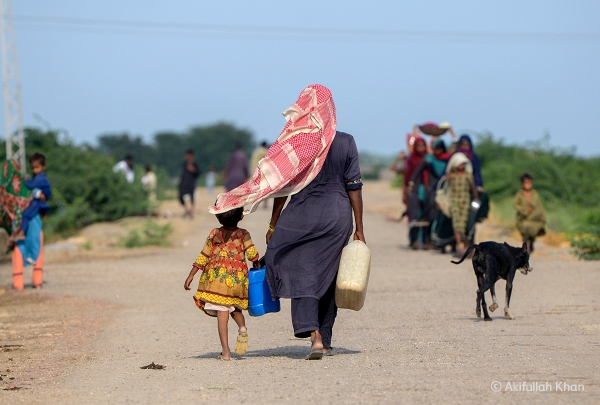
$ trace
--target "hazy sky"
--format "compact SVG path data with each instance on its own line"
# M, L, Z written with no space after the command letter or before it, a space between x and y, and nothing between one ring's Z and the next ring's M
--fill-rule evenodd
M403 147L405 134L415 123L426 121L450 121L458 131L489 131L513 144L538 139L548 130L555 146L576 145L580 155L599 155L600 65L600 1L391 1L387 2L319 1L139 1L21 1L13 2L25 125L40 125L36 113L56 128L65 128L76 142L93 142L100 133L126 131L150 139L158 130L184 130L191 126L225 120L254 131L258 139L275 140L284 124L281 114L307 84L320 83L331 88L338 111L338 129L355 135L359 149L390 154ZM4 116L0 128L4 132Z

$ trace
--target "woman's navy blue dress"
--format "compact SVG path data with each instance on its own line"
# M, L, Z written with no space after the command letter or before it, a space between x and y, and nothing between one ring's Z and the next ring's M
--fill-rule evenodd
M267 268L266 275L273 298L298 298L307 297L321 299L335 280L339 265L342 250L348 242L353 230L352 209L347 190L359 190L362 186L357 147L351 135L337 131L321 171L311 183L297 194L292 196L287 206L280 215L265 255Z

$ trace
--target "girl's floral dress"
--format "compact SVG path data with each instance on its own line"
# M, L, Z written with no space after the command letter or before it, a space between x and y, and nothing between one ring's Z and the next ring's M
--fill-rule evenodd
M239 228L233 232L228 240L224 242L221 229L217 228L211 231L200 254L193 265L202 271L197 292L194 297L197 306L208 315L215 316L204 309L205 302L225 306L233 306L244 310L248 308L248 268L246 262L246 256L249 261L256 262L259 258L259 254L251 239L250 234L244 229Z

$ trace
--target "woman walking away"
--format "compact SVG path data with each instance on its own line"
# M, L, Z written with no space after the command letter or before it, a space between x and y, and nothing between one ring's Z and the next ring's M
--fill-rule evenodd
M330 90L320 85L311 85L302 91L298 99L284 114L287 122L280 135L258 167L250 181L229 193L221 194L211 211L217 212L230 206L250 205L252 211L264 198L275 197L273 212L266 237L268 246L265 256L268 283L273 298L291 298L293 332L296 337L311 337L311 349L307 359L317 359L335 354L331 346L332 332L337 313L334 296L336 277L343 249L353 232L352 215L355 220L354 239L364 241L362 214L362 185L356 145L351 135L336 131L335 107ZM288 196L292 196L285 210L283 208Z
M447 170L446 178L450 186L450 209L457 248L457 252L461 252L469 246L469 241L466 236L467 232L467 225L471 201L471 192L475 200L478 196L473 177L471 163L467 156L460 152L453 155L449 162Z
M517 216L517 227L522 236L523 240L527 245L530 252L534 252L534 242L536 237L545 235L545 225L546 221L544 207L537 191L533 189L533 178L529 173L524 173L521 177L521 190L516 194L513 206L515 208Z
M231 355L228 342L228 319L230 314L238 326L238 336L235 349L236 354L244 354L247 349L248 338L244 315L241 311L248 308L248 268L246 264L245 257L257 266L259 255L252 241L249 232L237 226L243 217L243 209L239 208L216 215L222 226L211 231L184 284L184 289L189 290L195 274L200 270L201 274L197 292L194 297L197 306L209 316L216 316L218 321L218 331L223 352L217 357L221 360L231 360Z

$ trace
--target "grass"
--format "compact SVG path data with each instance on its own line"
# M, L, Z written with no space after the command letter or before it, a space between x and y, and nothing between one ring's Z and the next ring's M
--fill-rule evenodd
M132 229L126 236L121 239L119 245L126 248L132 248L148 246L170 246L170 236L173 232L172 225L169 223L162 225L150 219L143 224L141 228Z

